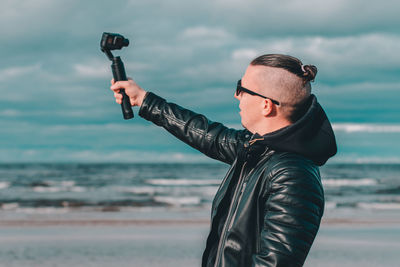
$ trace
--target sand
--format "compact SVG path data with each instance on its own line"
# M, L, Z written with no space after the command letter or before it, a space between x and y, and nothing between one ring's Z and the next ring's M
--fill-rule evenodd
M98 267L109 266L186 266L200 266L201 255L209 228L208 220L202 216L197 217L193 214L181 214L177 216L173 211L156 218L151 213L142 213L138 216L130 217L116 213L101 213L96 215L70 214L59 216L38 215L13 218L2 216L0 222L0 266L10 267L15 266L58 266L62 267L77 266L94 266ZM365 214L356 218L336 215L326 216L304 266L368 266L399 266L400 253L400 223L395 217L369 216Z

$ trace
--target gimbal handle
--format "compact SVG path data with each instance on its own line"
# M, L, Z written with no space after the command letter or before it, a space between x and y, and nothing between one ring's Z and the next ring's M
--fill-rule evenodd
M114 79L114 81L126 81L127 79L123 62L119 56L112 58L112 62L111 67ZM129 96L125 93L125 89L120 89L120 93L123 97L121 106L122 110L123 116L125 120L133 118L134 116L129 98Z

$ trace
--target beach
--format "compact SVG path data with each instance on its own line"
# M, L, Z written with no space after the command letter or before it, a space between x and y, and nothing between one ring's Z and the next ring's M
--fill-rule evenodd
M182 211L176 209L158 210L154 215L154 210L138 210L129 214L101 213L86 214L81 212L72 212L68 214L38 214L11 219L2 219L0 225L0 266L57 266L61 267L74 266L200 266L202 253L210 225L203 210ZM400 219L392 213L386 211L382 213L378 212L376 218L363 214L358 218L335 214L328 214L323 220L318 234L304 266L398 266L400 246Z

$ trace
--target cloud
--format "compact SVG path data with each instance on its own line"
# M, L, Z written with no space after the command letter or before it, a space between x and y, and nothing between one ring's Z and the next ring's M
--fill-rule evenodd
M238 40L238 46L241 47L232 52L232 59L244 59L248 62L257 55L268 53L278 53L294 55L298 57L306 64L315 64L320 70L317 80L321 79L326 82L340 82L342 83L362 80L375 82L389 79L396 80L399 74L391 70L400 68L400 55L394 51L399 51L400 47L400 36L391 34L374 34L337 37L308 36L278 37L254 40L243 44Z
M0 69L0 81L13 80L17 79L24 76L28 74L35 73L39 72L41 69L41 65L36 63L36 64L25 66L19 66L9 67L2 69Z
M221 28L208 27L204 26L198 26L194 27L190 27L185 29L179 34L178 39L182 39L182 41L189 41L191 45L195 45L200 43L203 47L204 45L211 46L219 46L232 40L232 35L228 33L225 29Z
M96 62L97 63L88 64L84 64L78 63L73 65L73 67L77 75L82 77L91 78L100 78L109 76L110 68L109 66L108 66L103 62L99 64Z
M194 39L209 39L220 38L225 39L230 37L230 34L223 29L221 28L211 28L204 26L198 26L196 27L186 28L181 34L182 39L183 38Z
M16 117L21 115L21 112L17 110L13 109L6 109L1 111L0 112L0 116L9 117Z
M253 59L258 55L257 51L254 49L245 48L243 49L238 49L233 51L232 54L232 59L237 60L245 60L249 62Z
M278 4L273 1L257 0L247 1L245 5L240 1L219 0L214 2L213 13L225 12L223 18L229 30L236 32L239 36L246 36L255 38L273 36L314 35L333 36L348 35L352 35L356 32L361 33L367 33L380 31L387 32L396 33L400 23L398 19L396 10L400 8L399 2L393 0L380 2L372 2L367 5L361 0L351 1L339 0L341 1L333 0L324 1L312 0L308 1L294 0L282 1Z

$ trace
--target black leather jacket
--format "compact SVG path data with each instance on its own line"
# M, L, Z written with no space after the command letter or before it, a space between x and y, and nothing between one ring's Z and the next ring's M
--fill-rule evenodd
M164 128L181 140L210 157L232 165L217 191L213 202L211 216L211 227L203 257L202 266L302 266L318 231L324 208L324 196L318 166L324 164L328 158L336 154L336 143L331 126L324 112L313 95L310 99L310 105L303 118L290 126L264 136L254 135L248 131L230 129L219 123L209 121L206 117L170 103L152 93L148 93L139 111L139 115Z

